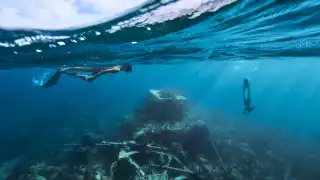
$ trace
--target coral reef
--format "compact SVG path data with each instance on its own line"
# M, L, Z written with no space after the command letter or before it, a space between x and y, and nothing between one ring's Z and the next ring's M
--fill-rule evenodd
M292 167L288 166L281 158L275 156L271 157L271 153L259 153L261 149L251 147L247 139L236 138L230 133L216 131L212 132L206 123L201 120L189 117L186 97L168 92L151 90L145 103L131 115L122 119L119 128L119 133L114 137L99 137L88 134L84 136L78 144L64 144L54 153L45 160L30 165L20 166L20 171L13 171L7 180L132 180L144 179L149 180L181 180L185 179L196 180L259 180L266 179L271 180L290 179L292 175Z

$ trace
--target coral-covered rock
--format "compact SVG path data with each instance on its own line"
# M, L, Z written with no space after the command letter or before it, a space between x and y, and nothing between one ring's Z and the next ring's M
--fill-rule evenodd
M135 111L134 116L134 120L145 121L164 122L174 122L181 121L187 118L187 114L188 108L186 103L187 99L183 96L179 94L173 92L161 90L149 90L149 93L143 105Z

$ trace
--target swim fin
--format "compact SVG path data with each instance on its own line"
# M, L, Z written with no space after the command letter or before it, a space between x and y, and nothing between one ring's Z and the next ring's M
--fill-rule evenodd
M48 78L41 86L41 87L46 88L48 88L54 86L58 81L60 79L61 73L58 69L56 72L49 77Z

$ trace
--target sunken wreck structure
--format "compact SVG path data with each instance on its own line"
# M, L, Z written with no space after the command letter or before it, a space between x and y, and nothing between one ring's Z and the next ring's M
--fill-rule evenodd
M111 137L97 137L93 135L85 135L77 144L63 144L59 150L47 158L19 169L19 165L6 179L11 180L181 180L185 179L196 180L264 180L290 179L294 174L279 157L270 158L270 154L258 155L246 140L238 139L236 144L226 133L213 133L205 122L190 116L187 98L182 95L162 90L150 90L143 104L130 115L123 118L119 127L119 133Z

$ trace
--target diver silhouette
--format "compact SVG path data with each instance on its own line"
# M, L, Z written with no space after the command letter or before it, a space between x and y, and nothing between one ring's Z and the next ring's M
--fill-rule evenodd
M244 80L243 87L243 100L245 108L244 109L243 114L248 113L249 113L255 109L256 108L252 105L251 98L250 90L249 81L246 77Z
M102 75L109 74L113 74L117 73L121 71L124 71L128 73L132 71L133 67L130 65L124 65L122 66L116 66L109 68L104 68L86 67L73 67L67 68L60 70L59 69L60 73L74 77L76 77L88 81L86 82L91 82ZM87 72L91 73L91 75L87 75L76 73L77 72Z

